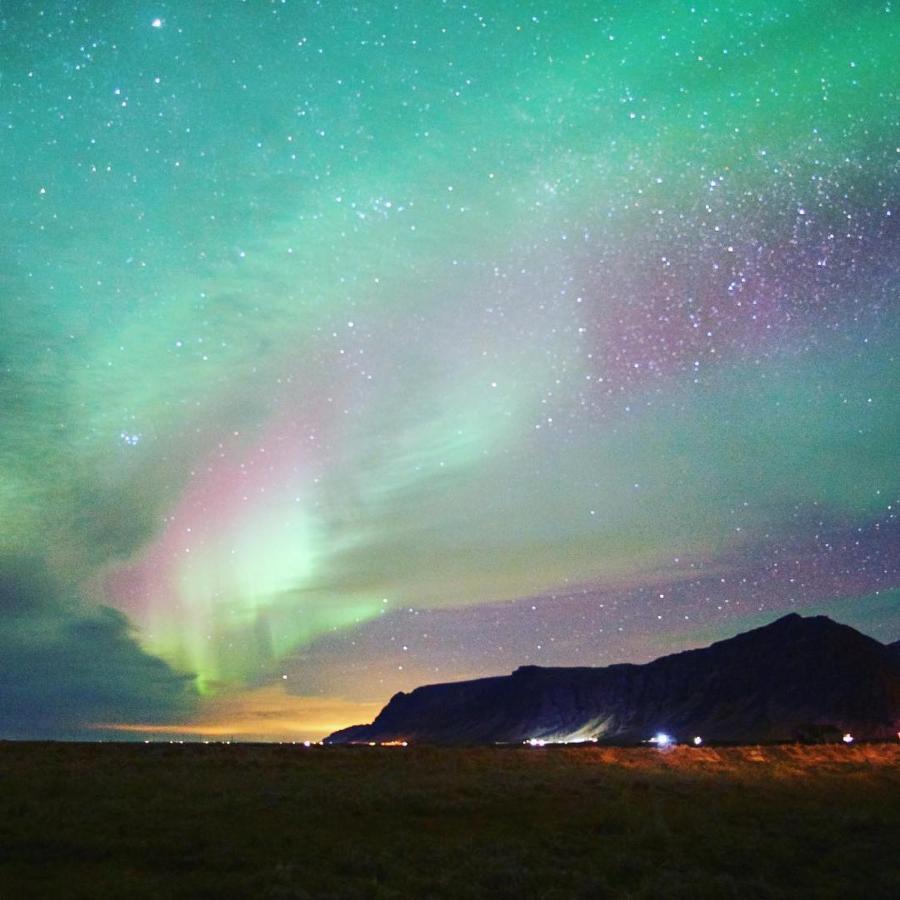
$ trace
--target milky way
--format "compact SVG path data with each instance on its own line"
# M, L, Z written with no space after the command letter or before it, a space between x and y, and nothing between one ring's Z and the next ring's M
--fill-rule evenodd
M395 690L434 680L508 671L520 663L595 664L642 659L716 639L790 611L826 612L885 641L900 637L900 364L900 190L898 17L890 2L534 3L116 3L15 3L0 24L0 179L0 521L0 727L8 736L222 735L311 738L373 712Z

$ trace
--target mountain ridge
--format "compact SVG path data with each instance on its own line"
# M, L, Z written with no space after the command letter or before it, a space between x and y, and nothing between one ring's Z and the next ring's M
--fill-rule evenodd
M900 727L900 651L824 616L803 617L793 612L763 626L702 647L669 654L644 664L620 663L602 667L559 667L521 666L508 675L426 685L395 694L371 724L343 728L326 738L326 743L364 743L403 740L439 744L515 743L527 740L641 742L662 730L683 741L701 734L704 739L749 742L833 736L847 730L862 738L891 738Z

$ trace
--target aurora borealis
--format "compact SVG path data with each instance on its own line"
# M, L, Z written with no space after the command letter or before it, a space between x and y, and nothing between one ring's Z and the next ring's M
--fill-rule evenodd
M314 738L378 709L396 689L538 663L561 665L637 661L736 632L786 611L825 611L885 641L900 638L900 303L899 15L890 2L524 3L105 2L89 0L0 5L0 171L3 205L0 279L0 736L222 735Z

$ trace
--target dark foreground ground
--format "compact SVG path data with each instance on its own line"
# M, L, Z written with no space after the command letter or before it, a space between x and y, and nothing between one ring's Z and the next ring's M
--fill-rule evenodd
M0 898L381 898L766 897L900 897L900 746L632 749L586 747L473 749L312 747L268 745L0 744Z

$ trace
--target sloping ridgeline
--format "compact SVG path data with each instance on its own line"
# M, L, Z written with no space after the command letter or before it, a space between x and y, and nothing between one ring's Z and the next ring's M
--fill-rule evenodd
M545 668L527 665L506 676L425 686L396 694L371 724L353 726L331 734L326 743L381 742L395 740L441 744L473 744L532 740L639 742L662 730L681 741L700 734L704 740L751 742L832 736L848 730L857 738L893 738L900 729L900 651L822 616L808 617L790 614L772 623L703 648L669 655L643 665L621 664L598 668Z

